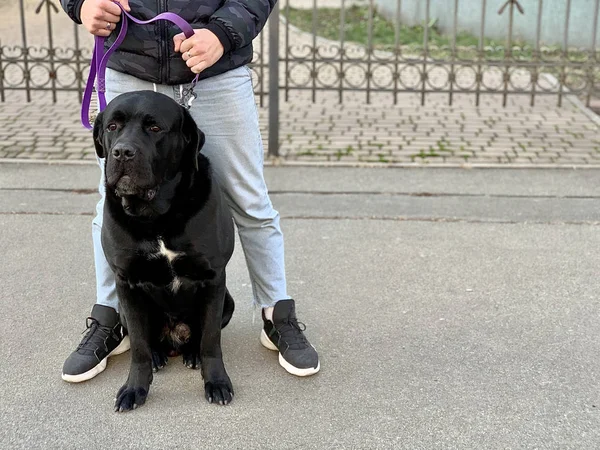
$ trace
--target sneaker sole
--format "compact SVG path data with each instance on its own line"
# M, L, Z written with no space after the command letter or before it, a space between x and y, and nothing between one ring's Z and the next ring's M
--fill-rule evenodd
M74 383L78 383L89 380L93 378L105 370L107 363L108 356L109 357L121 354L129 350L130 348L130 341L129 336L125 336L118 346L106 357L101 361L94 367L86 372L81 374L73 375L62 373L62 379L67 382Z
M312 375L317 373L320 369L320 360L316 368L308 368L304 369L298 368L292 365L284 359L282 355L277 348L268 337L264 330L261 330L260 341L263 346L268 349L279 353L279 363L287 372L296 376L303 377Z

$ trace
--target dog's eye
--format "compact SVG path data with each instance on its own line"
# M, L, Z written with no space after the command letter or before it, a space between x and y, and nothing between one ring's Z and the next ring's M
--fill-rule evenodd
M108 132L109 131L113 131L117 130L117 124L115 123L109 123L107 127Z
M155 132L160 132L161 130L161 128L155 125L149 128L150 131Z

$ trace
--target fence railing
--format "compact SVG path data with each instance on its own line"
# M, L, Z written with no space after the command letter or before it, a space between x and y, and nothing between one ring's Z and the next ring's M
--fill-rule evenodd
M537 9L525 11L518 0L443 1L429 0L419 2L422 6L422 25L409 27L403 25L403 5L412 2L396 0L392 20L383 27L374 0L369 0L367 7L345 6L350 0L340 0L340 10L319 8L318 0L312 0L312 10L302 12L291 6L291 0L283 0L282 9L285 18L284 49L281 60L285 67L283 86L287 98L291 90L309 90L314 100L319 91L337 92L339 101L343 101L345 93L353 91L363 92L368 103L373 92L389 92L396 104L401 93L418 93L423 104L430 93L446 93L451 105L456 94L473 94L478 105L482 94L502 95L504 105L509 95L528 95L533 106L538 95L555 95L560 106L564 95L580 95L588 105L592 96L600 91L600 57L597 47L600 0L587 1L593 7L587 13L589 20L589 45L585 48L569 47L569 25L572 11L571 0L565 0L564 30L555 30L563 36L562 45L544 45L540 37L545 1L537 0ZM530 17L531 26L537 28L534 42L524 42L514 34L514 24L517 15ZM468 8L469 14L479 11L479 33L475 36L462 32L458 25L461 12ZM432 3L452 4L445 22L451 24L442 34L436 27L437 18L430 13ZM506 30L504 42L486 38L486 23L504 22ZM351 42L350 31L357 38L356 14L364 16L361 43ZM298 44L298 30L293 21L302 25L311 37ZM497 4L497 13L489 16L490 4ZM337 24L332 24L333 14L338 14ZM323 34L330 35L330 40L320 38ZM347 17L352 10L353 20Z
M272 13L268 32L260 35L255 42L255 57L252 65L255 92L261 106L269 105L269 152L277 153L279 91L288 101L292 92L308 92L314 102L320 94L327 94L334 101L343 102L359 94L366 103L371 102L374 93L387 93L392 104L400 103L402 95L418 95L423 105L431 94L445 94L451 106L457 95L474 96L476 106L484 95L501 96L504 105L510 96L528 96L532 106L538 96L555 96L560 106L565 95L576 95L589 106L592 98L600 96L599 0L564 1L564 6L560 44L546 45L540 36L549 0L528 0L527 10L521 5L527 0L376 0L332 0L280 0L280 4ZM5 101L8 91L22 91L30 102L34 91L48 91L56 102L58 91L72 92L81 98L91 54L91 40L82 28L75 26L52 0L41 0L34 10L28 0L18 0L2 16L10 15L10 27L0 24L0 100ZM582 3L586 3L585 20L589 20L589 45L574 47L569 45L571 15ZM534 40L524 41L515 31L515 22L526 20L536 31ZM478 19L478 31L471 35L459 26L465 11ZM487 36L487 28L498 28L501 22L507 31L501 41ZM432 11L439 11L441 3L451 6L440 26ZM415 7L420 10L415 24ZM29 37L36 35L36 45ZM407 10L413 15L407 20Z

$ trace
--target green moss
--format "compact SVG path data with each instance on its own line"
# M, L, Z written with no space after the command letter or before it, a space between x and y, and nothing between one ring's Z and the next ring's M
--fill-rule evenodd
M423 46L425 29L428 28L428 44L432 57L451 56L452 35L441 33L434 18L428 25L407 26L402 24L399 28L399 44L405 52L419 52ZM369 46L369 7L355 5L345 9L345 19L342 31L345 40ZM534 49L522 41L514 40L512 49L508 51L504 49L505 41L485 38L483 44L486 58L499 59L510 56L516 59L529 60L535 57ZM371 44L373 48L394 51L396 40L395 24L374 10L372 20L372 39ZM341 40L340 25L341 10L337 8L318 8L316 12L316 34L332 40ZM457 58L476 59L478 51L479 37L466 32L459 31L456 36ZM283 16L289 16L290 23L304 31L313 32L313 10L289 8L282 7ZM555 58L559 62L561 55L560 46L544 48L544 58ZM578 59L587 57L584 52L570 52L570 58Z

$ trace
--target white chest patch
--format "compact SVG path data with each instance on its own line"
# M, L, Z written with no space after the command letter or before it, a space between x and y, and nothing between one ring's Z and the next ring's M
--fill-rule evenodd
M182 254L180 253L182 252L177 252L166 248L164 241L160 238L158 242L159 244L159 254L166 257L170 263L177 257Z
M158 240L159 247L158 251L157 256L162 256L166 257L170 264L174 259L183 254L183 252L177 252L166 248L164 241L161 239ZM170 288L173 293L176 293L179 289L181 285L181 281L176 275L170 285Z

